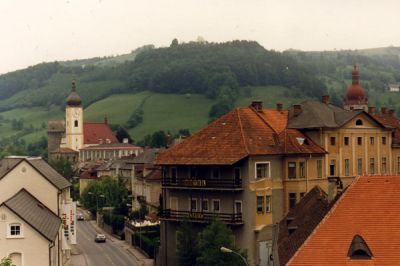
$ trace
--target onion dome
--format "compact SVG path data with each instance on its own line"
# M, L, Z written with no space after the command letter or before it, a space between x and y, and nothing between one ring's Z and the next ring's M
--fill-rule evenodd
M72 87L71 92L67 98L66 104L69 106L80 106L81 104L81 99L79 95L77 94L76 90L75 81L72 81Z
M360 103L368 101L366 95L365 91L359 83L359 72L356 66L355 65L352 71L352 84L347 90L345 97L345 102L348 103Z

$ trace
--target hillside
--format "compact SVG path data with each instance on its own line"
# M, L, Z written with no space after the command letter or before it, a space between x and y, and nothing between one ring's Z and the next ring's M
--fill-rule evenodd
M184 44L172 43L170 47L158 48L148 45L125 55L40 64L29 68L0 76L0 147L8 146L12 143L17 147L43 145L46 131L46 124L49 119L61 119L63 115L64 102L69 92L72 79L76 79L78 91L83 101L86 121L103 121L105 113L114 128L121 126L125 127L135 140L141 140L147 135L159 130L169 131L174 134L180 129L187 129L194 132L205 126L209 121L218 117L236 106L246 106L254 99L263 100L266 107L275 107L276 102L282 102L287 107L308 98L320 98L321 94L329 93L334 103L341 105L341 98L350 82L351 67L356 63L361 70L361 82L368 93L371 105L379 107L385 105L400 111L400 94L389 93L384 91L385 84L400 82L400 48L392 47L350 51L305 52L292 50L281 53L267 50L255 42L235 41L226 43L197 43L193 42Z

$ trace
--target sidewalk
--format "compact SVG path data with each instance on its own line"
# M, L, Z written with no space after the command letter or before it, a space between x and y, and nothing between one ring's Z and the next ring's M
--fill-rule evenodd
M118 246L126 250L132 254L136 259L137 265L146 266L153 266L154 264L154 260L150 259L139 250L125 242L125 241L118 239L114 236L106 232L96 224L96 221L92 220L90 220L90 222L93 226L97 232L102 233L108 236L108 240L109 240Z
M77 245L72 245L71 249L71 253L70 266L88 266L88 264L84 255L82 254Z

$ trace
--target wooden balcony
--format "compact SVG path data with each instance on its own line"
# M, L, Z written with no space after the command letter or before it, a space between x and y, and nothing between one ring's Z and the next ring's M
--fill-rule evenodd
M212 212L190 211L181 211L166 209L161 211L160 216L160 220L173 221L180 221L187 220L191 222L208 223L215 219L217 219L227 224L234 225L242 225L243 223L242 217L242 213L222 213Z
M209 178L185 179L166 177L162 178L162 186L164 187L184 189L203 189L226 190L243 190L242 179L226 178L211 179Z

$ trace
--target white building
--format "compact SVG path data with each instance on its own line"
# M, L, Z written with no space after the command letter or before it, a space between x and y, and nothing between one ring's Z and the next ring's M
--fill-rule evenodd
M0 161L0 259L10 255L15 266L45 266L66 265L69 255L69 245L76 242L74 209L70 196L70 183L43 160L39 158L17 157L8 157ZM68 215L64 212L68 208Z

